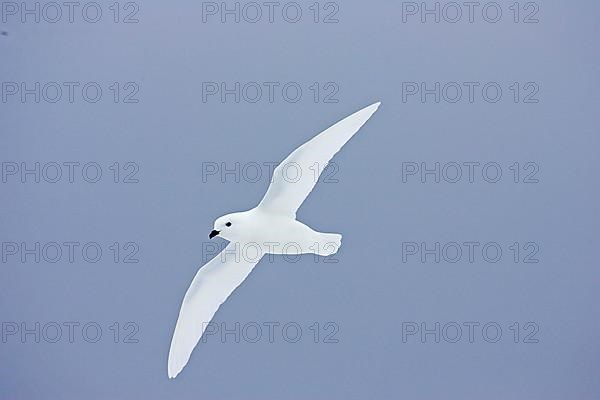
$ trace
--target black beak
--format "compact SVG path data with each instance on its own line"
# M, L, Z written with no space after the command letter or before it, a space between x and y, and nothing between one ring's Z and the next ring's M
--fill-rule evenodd
M211 239L216 236L219 235L220 231L214 230L213 229L209 235L209 239Z

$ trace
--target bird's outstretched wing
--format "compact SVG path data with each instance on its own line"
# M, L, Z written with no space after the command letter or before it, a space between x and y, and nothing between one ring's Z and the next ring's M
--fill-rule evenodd
M381 103L378 102L360 110L333 125L296 149L283 161L275 168L270 186L258 207L269 212L281 214L295 218L295 213L315 186L319 176L333 157L342 147L366 122L378 108Z
M194 348L198 342L207 326L220 306L229 296L246 278L258 262L262 256L258 256L253 260L245 260L238 244L229 243L223 251L206 264L198 271L184 297L170 347L168 362L168 378L175 378L187 363Z

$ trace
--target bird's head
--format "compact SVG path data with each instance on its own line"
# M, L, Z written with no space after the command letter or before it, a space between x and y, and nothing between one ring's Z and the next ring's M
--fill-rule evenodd
M209 236L210 240L216 236L219 236L227 240L231 241L237 236L238 228L242 219L242 213L232 213L220 217L215 220L213 230L210 232Z

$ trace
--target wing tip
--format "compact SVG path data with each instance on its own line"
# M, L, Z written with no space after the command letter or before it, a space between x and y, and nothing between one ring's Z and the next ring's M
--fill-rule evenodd
M169 379L173 379L177 377L181 372L187 363L189 359L189 357L182 362L181 358L176 356L173 351L173 347L170 348L167 366L167 373Z
M368 115L367 119L369 118L377 111L381 104L381 101L378 101L358 111L357 114Z
M363 121L361 125L365 123L378 109L381 104L381 100L377 102L372 104L361 109L354 114L352 114L360 117Z
M374 103L367 107L368 108L372 108L375 112L378 109L381 104L381 101L377 101L379 102Z
M181 372L183 368L175 368L175 366L171 365L169 365L168 368L168 377L169 379L173 379L177 377L177 375Z

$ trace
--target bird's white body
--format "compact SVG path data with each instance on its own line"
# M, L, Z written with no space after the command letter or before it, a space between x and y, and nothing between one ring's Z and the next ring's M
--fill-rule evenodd
M314 253L325 256L334 254L341 244L341 235L333 233L323 233L315 231L301 222L287 215L274 214L266 212L259 207L257 207L248 211L230 214L224 218L240 229L220 230L222 237L248 251L258 249L264 254L288 255ZM222 227L217 223L215 229Z
M272 181L264 197L257 207L247 211L228 214L218 218L209 237L220 236L230 242L224 250L200 269L194 278L184 298L169 351L168 374L170 378L176 377L186 364L193 350L218 308L245 279L264 254L302 254L311 253L326 256L336 253L341 245L342 235L335 233L323 233L315 231L296 219L296 212L315 185L318 178L313 173L315 164L322 173L331 159L371 116L377 109L380 103L375 103L336 123L295 150L274 169ZM287 170L291 166L295 171L294 177L290 177Z

